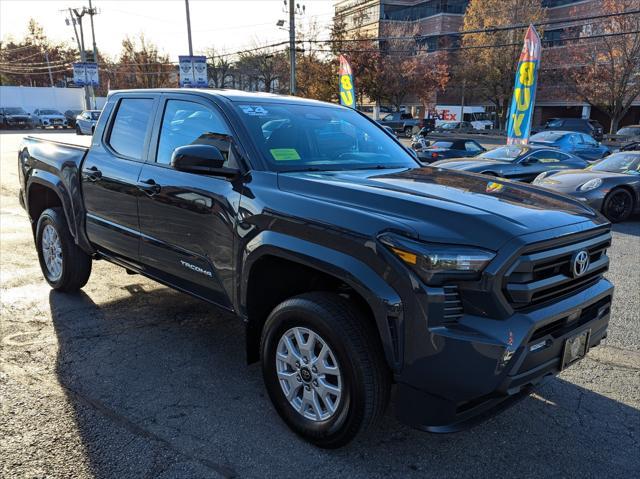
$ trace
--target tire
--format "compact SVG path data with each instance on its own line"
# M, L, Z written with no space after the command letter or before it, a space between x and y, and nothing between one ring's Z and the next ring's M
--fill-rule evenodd
M338 448L348 443L360 432L374 424L383 414L388 404L391 378L375 328L351 302L336 294L318 292L302 294L287 300L278 305L268 317L263 330L260 350L264 382L272 402L278 413L291 429L308 441L322 448ZM307 414L315 415L314 419L308 418L287 399L277 371L282 369L282 354L277 355L284 336L290 334L295 338L295 331L301 328L316 334L316 349L320 349L323 344L328 345L329 353L322 356L317 350L307 356L303 349L298 349L298 355L292 355L287 345L287 357L297 357L301 359L297 377L290 376L290 382L281 380L293 386L289 390L294 392L294 400L302 403L301 409ZM342 395L330 397L328 401L317 393L324 389L324 384L332 384ZM305 391L326 409L316 408L308 412L302 398ZM334 374L322 374L323 363L333 363L339 373L339 380ZM296 373L293 366L284 373L290 375ZM331 412L328 405L332 400L336 408ZM309 369L304 366L318 365L318 370ZM329 417L324 417L318 411L324 412Z
M404 130L404 134L406 138L410 138L412 137L413 127L406 126Z
M36 247L41 268L45 279L53 289L65 292L75 292L84 286L88 280L91 272L92 262L91 257L79 248L75 243L70 233L63 210L59 207L45 209L38 220L36 231ZM48 266L45 257L45 250L48 244L51 249L60 251L55 255L60 259L56 262L60 268ZM54 232L58 242L52 237Z
M79 126L77 125L76 124L75 130L77 135L82 135L82 132Z
M602 209L603 214L613 223L622 222L629 218L634 208L634 202L632 194L624 188L616 188L607 195L604 201Z

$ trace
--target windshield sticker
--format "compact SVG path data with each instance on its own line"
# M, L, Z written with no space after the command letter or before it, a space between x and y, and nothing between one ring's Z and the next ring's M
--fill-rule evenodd
M264 116L268 115L268 111L263 107L262 106L240 105L240 107L244 114L251 116Z
M270 149L271 154L276 161L287 161L300 160L301 158L298 153L296 149L292 148L278 148L274 149Z

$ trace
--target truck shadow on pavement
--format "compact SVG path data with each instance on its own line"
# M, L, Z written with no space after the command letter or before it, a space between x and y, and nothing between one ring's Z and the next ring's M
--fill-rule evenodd
M466 432L449 435L434 435L415 431L397 423L390 409L381 424L344 449L326 452L305 443L287 429L273 409L264 389L258 365L246 366L242 322L202 302L166 288L137 284L127 286L128 295L110 303L95 304L87 294L67 295L51 291L49 301L58 342L57 375L73 408L88 460L96 477L392 477L575 476L637 476L640 460L631 452L638 449L639 411L558 378L501 415Z

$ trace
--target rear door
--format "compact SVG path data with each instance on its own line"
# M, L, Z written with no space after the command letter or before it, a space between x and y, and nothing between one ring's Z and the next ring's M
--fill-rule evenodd
M92 141L92 145L82 166L82 190L86 211L86 229L89 240L104 252L112 254L137 262L139 251L138 198L140 192L137 186L139 175L146 157L154 112L159 95L155 94L129 95L117 97L104 114L108 121L107 125L101 124Z
M171 166L171 156L177 147L196 143L211 144L219 148L227 157L228 166L237 166L236 160L228 145L226 151L218 138L222 135L231 135L231 129L222 113L211 101L192 95L163 95L154 128L155 133L149 158L140 175L140 187L146 192L140 196L139 207L140 230L142 234L141 249L141 261L148 267L151 274L174 285L227 308L231 308L235 217L240 198L240 186L226 178L179 171Z

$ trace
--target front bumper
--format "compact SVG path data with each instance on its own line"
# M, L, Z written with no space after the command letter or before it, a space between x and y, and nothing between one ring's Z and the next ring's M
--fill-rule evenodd
M494 320L484 317L465 315L457 323L430 329L429 340L435 352L408 365L398 381L396 403L398 419L413 427L432 432L451 432L467 428L513 404L530 393L534 387L560 372L563 350L566 339L586 330L590 330L589 347L597 346L606 335L609 319L613 288L608 280L602 279L589 288L546 307L527 313L518 312L503 320Z

